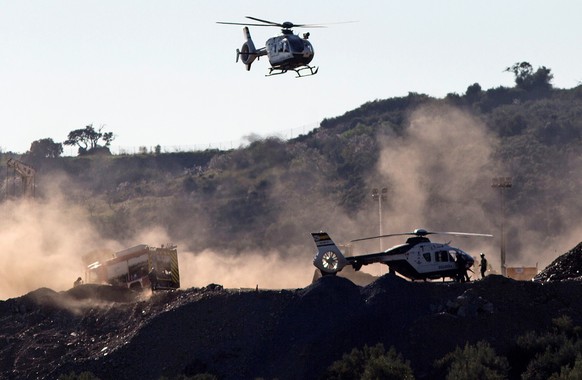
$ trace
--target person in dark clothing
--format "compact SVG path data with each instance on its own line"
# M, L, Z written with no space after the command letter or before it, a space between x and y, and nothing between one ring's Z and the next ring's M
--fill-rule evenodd
M148 274L148 278L150 282L151 288L152 291L157 289L158 282L157 281L157 273L155 267L152 267L149 273Z
M457 281L460 282L467 282L471 281L468 274L467 273L467 260L461 254L457 254Z
M74 287L76 287L83 284L83 281L81 277L77 277L79 278L74 282Z
M487 264L488 266L487 260L485 257L484 253L481 252L480 255L481 256L480 267L481 279L483 279L485 277L487 269Z

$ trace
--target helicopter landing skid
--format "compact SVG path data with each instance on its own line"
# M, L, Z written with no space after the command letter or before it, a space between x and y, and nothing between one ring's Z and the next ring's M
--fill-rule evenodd
M307 66L303 66L298 68L292 69L292 70L296 72L297 76L295 77L297 78L315 75L318 71L318 67ZM283 74L287 72L289 70L285 69L275 68L269 68L269 73L264 76L271 76ZM306 70L308 70L308 72L303 74L301 73Z

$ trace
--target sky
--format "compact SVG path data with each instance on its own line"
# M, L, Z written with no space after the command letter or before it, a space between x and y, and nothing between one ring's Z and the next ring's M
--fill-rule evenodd
M542 66L551 68L556 88L574 88L582 82L582 51L580 47L582 4L579 0L529 1L412 0L408 1L297 1L109 0L0 0L0 151L25 153L34 140L49 138L62 143L70 131L90 125L115 134L112 153L130 153L160 145L163 151L237 147L252 136L290 138L316 128L323 119L336 117L373 100L405 96L411 91L441 98L450 93L463 94L472 83L479 83L483 89L514 85L514 75L503 70L516 62L527 61L535 68ZM293 73L265 78L269 66L266 56L255 62L248 73L241 62L235 63L235 50L243 44L242 26L220 25L216 21L244 22L247 15L277 22L310 23L357 22L330 25L326 28L296 29L296 33L310 32L315 55L312 65L320 67L318 75L297 79ZM280 32L278 28L251 27L251 34L257 47ZM75 154L73 148L65 148L65 154Z

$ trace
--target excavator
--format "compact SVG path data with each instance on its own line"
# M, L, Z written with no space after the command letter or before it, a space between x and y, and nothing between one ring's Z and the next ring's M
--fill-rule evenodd
M23 186L23 190L22 194L28 198L34 197L35 187L34 182L36 171L33 167L13 158L9 158L7 162L7 167L13 169L15 174L18 174L21 178Z

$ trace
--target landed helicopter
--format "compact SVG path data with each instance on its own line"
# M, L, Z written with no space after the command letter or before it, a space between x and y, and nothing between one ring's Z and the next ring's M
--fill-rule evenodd
M302 37L293 33L292 28L296 27L301 28L320 28L325 26L321 25L299 24L294 24L288 21L281 23L274 22L247 16L245 17L260 23L249 23L217 22L218 24L237 25L244 25L243 32L245 40L240 50L236 49L236 62L240 59L249 71L254 60L262 56L267 55L271 66L269 72L266 76L283 74L290 70L294 71L298 77L315 75L318 71L318 67L314 67L309 65L314 56L314 50L312 45L308 40L310 33L304 33ZM257 49L251 37L248 26L273 26L282 28L282 34L278 36L270 38L266 41L265 47Z
M431 242L426 236L432 234L462 236L492 237L493 235L485 234L454 232L433 232L422 229L417 229L411 232L383 235L352 240L352 242L397 236L411 235L404 244L397 245L382 252L361 255L349 257L345 257L330 237L327 232L311 233L317 248L317 252L313 261L314 266L319 269L322 275L334 275L343 269L346 265L350 265L357 271L364 265L375 263L387 264L391 271L395 272L411 280L429 280L451 278L455 280L464 282L467 278L466 273L474 264L474 258L461 249L450 246L449 243L444 244Z

